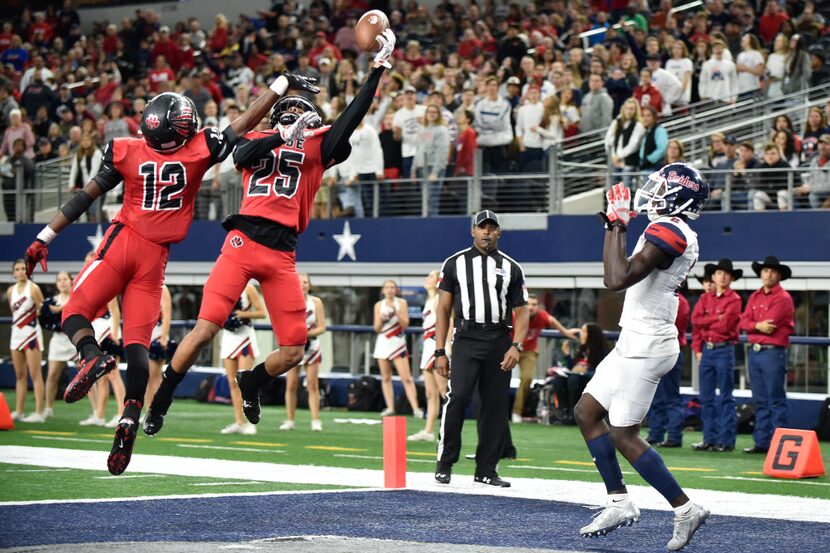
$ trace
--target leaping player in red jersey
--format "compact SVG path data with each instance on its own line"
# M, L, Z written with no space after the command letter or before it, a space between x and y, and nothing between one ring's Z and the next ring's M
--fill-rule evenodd
M197 133L199 122L195 106L190 99L176 93L164 93L157 96L146 106L141 123L143 138L115 138L106 145L101 169L83 189L67 202L26 251L27 274L31 274L39 261L45 272L49 244L62 230L80 217L97 197L124 181L124 204L108 229L94 259L85 265L75 281L70 299L63 310L62 329L78 350L80 359L77 375L67 388L64 398L69 404L81 399L98 379L115 368L115 358L101 351L90 322L109 300L121 293L123 314L123 336L127 365L127 384L125 409L116 429L115 441L108 459L108 470L117 476L125 470L130 460L148 378L148 351L152 329L156 323L170 244L177 243L185 237L193 218L194 202L205 171L228 156L241 135L254 128L289 88L317 93L316 81L293 75L284 75L277 78L244 115L233 121L222 133L210 128Z
M250 133L240 140L234 155L237 166L243 169L244 196L239 214L228 217L222 224L229 231L219 257L205 285L200 313L195 327L180 343L149 409L144 424L145 433L152 436L160 430L178 384L195 361L200 351L218 333L240 294L250 279L257 279L280 347L252 370L238 372L236 380L241 392L245 417L255 425L260 420L259 387L271 379L292 369L302 360L307 339L305 301L295 263L296 238L308 225L315 195L321 184L322 174L325 169L346 159L350 152L349 137L366 115L396 42L394 33L389 29L376 38L382 46L374 59L373 69L353 100L331 127L321 125L321 119L312 103L299 96L286 97L277 103L271 117L271 126L274 130Z

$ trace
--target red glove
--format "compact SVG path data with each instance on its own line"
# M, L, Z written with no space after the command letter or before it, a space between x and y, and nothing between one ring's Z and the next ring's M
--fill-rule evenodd
M48 245L39 239L37 239L26 249L25 256L26 272L28 277L31 277L38 262L40 262L41 268L45 273L47 270Z
M631 196L630 189L622 183L618 183L606 192L608 203L606 214L608 222L618 221L624 225L627 226L631 218L636 217L637 213L630 210L631 200Z

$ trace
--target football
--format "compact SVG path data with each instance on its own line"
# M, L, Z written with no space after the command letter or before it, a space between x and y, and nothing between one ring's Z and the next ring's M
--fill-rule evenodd
M379 44L375 39L380 34L384 31L389 28L389 21L386 15L380 10L372 10L367 12L360 18L355 27L355 37L358 44L365 52L374 52L378 50Z

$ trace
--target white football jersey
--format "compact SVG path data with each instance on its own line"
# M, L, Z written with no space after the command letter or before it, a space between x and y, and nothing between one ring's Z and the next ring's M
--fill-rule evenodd
M684 220L676 217L662 217L650 223L639 239L632 255L642 250L647 240L675 259L667 269L653 271L646 278L627 289L620 322L622 329L616 348L626 357L658 357L679 353L676 323L678 305L677 292L698 259L699 251L697 235Z

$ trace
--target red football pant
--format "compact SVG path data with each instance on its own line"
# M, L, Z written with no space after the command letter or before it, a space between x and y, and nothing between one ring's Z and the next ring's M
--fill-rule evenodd
M307 340L306 305L296 267L296 252L277 251L257 243L238 230L232 230L227 236L220 255L205 284L199 317L222 327L251 278L257 280L261 287L264 300L278 344L282 346L304 346Z
M87 263L75 279L69 300L62 312L62 321L76 313L91 321L105 311L107 303L121 293L121 304L124 345L139 344L149 348L152 331L159 318L162 288L169 251L168 247L148 241L123 224L114 224L109 227L94 259Z

